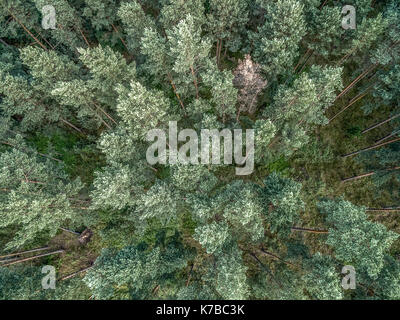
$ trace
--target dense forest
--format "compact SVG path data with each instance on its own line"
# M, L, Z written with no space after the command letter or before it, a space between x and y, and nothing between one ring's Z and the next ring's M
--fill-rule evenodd
M258 299L263 300L400 299L400 2L396 0L0 0L0 299ZM146 157L150 144L148 134L153 128L168 131L169 123L177 123L179 131L187 128L199 135L202 129L254 132L254 148L244 154L246 160L250 153L255 169L248 175L237 175L237 164L188 162L150 164ZM355 28L343 28L344 6L355 7ZM56 281L52 289L43 286L44 266L54 266ZM343 287L343 266L355 269L355 286ZM175 149L170 144L164 154L172 155ZM221 142L218 152L228 152Z

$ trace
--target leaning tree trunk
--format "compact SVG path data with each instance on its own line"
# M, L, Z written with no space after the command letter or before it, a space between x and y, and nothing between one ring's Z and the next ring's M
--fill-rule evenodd
M372 176L373 175L377 173L374 171L368 173L356 176L355 176L348 178L342 180L342 182L345 182L352 181L360 179L364 177ZM397 167L385 169L382 171L389 171L396 170L400 169L400 166Z
M399 117L400 115L400 114L397 114L393 116L370 127L362 131L362 135L363 134L372 130L390 121Z
M377 148L382 146L396 142L400 140L400 138L397 138L390 141L383 143L371 146L368 147L348 154L342 156L342 158L346 158L351 156L356 155L363 152Z
M43 247L29 250L15 253L6 255L0 256L0 258L5 258L13 256L20 255L24 254L29 253L40 251L46 250L50 248L46 246L47 247Z
M292 227L291 230L294 231L298 231L311 233L320 234L326 234L330 232L327 230L320 230L305 228L296 227Z
M64 252L66 250L60 249L62 250L58 250L51 252L27 258L26 258L12 262L11 262L7 264L3 265L3 267L8 266L19 263L28 261L42 257L47 256Z

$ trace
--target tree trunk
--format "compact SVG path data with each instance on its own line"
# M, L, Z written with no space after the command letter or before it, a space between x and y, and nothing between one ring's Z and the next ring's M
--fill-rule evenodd
M199 97L199 94L197 80L194 70L193 66L191 66L190 69L191 69L191 73L192 75L195 88L196 92L196 99L200 98Z
M399 114L392 116L387 119L376 124L362 131L362 135L363 134L372 130L392 120L399 117L400 115L400 114Z
M186 285L185 285L187 288L190 282L192 272L194 267L194 262L191 266L189 273L188 278L186 282Z
M294 231L299 231L311 233L320 234L326 234L330 232L326 230L320 230L304 228L296 227L292 227L291 230Z
M398 130L391 133L392 134L387 135L384 137L375 141L375 144L377 144L397 134L400 132L400 130Z
M78 27L77 28L78 30L81 34L87 46L90 47L90 44L87 39L82 30Z
M355 176L348 178L342 180L342 182L346 182L355 180L360 179L364 177L372 176L373 175L377 173L374 171L371 172L357 176ZM400 165L399 167L396 167L383 170L385 171L391 171L400 169Z
M35 151L32 152L34 152L41 156L48 158L55 161L62 162L63 162L62 160L55 158L52 157ZM21 148L19 148L16 146L12 144L7 142L8 141L0 141L0 143L10 146L19 150ZM22 150L26 151L27 150L23 149Z
M83 132L78 128L66 120L62 118L59 119L66 124L80 133L83 134Z
M341 180L341 182L346 182L355 180L360 179L364 177L367 177L375 174L375 172L370 172L368 173L360 175L356 176L355 176Z
M329 0L325 0L322 4L319 9L321 10L325 5L328 1Z
M336 100L345 94L356 84L361 80L370 72L375 69L378 65L379 64L375 64L368 68L363 72L351 83L337 96L335 100Z
M282 288L282 286L279 281L277 281L275 277L272 273L268 268L267 266L262 263L259 259L253 252L249 252L248 254L254 258L261 266L264 270L266 270L271 277L277 285L281 288Z
M312 49L308 49L304 55L300 58L297 64L293 70L294 74L295 73L297 69L300 65L301 61L305 58L303 57L306 57Z
M329 118L329 123L342 113L359 100L366 96L369 93L367 92L362 93L364 94L360 94L351 100L349 104L344 108L336 114L330 119ZM366 90L367 91L369 88Z
M129 50L125 42L120 35L119 38L124 46L129 53ZM114 24L111 23L111 25L115 32L118 33L118 31L116 27L115 28Z
M285 263L286 264L293 266L295 266L295 265L291 263L284 260L278 256L265 250L264 249L263 247L262 249L258 250L262 253L268 256L270 256Z
M80 273L84 272L92 268L94 266L89 266L91 267L88 267L78 271L66 276L59 279L59 281L63 281L71 278L75 276Z
M220 41L218 38L216 48L216 55L217 67L219 64L219 57L218 59L219 47Z
M62 230L76 235L80 235L80 233L74 231L61 227L59 228Z
M93 103L96 107L97 108L106 115L106 117L110 119L114 124L118 124L117 123L107 112L94 102Z
M171 85L176 96L181 106L185 113L186 115L185 107L178 93L177 92L176 87L172 80L172 77L170 73L167 73L167 76Z
M33 35L25 26L25 25L18 20L12 12L8 9L9 12L12 17L17 23L21 25L21 26L28 34L30 36L45 50L47 51L48 49L44 44L40 42L40 40Z
M314 52L313 50L311 53L307 58L303 65L299 71L299 73L301 73L305 67L310 58L313 56Z
M42 254L35 256L23 259L16 261L3 265L3 267L19 263L32 260L38 258L50 255L61 253L65 251L66 250L59 250L48 253Z
M49 247L47 246L45 247L43 247L29 250L15 253L6 255L0 256L0 258L4 258L13 256L20 255L33 252L41 251L49 249Z
M400 138L397 138L390 141L383 143L375 145L359 150L342 156L342 158L346 158L352 156L352 155L356 155L365 151L371 150L382 146L396 142L400 140Z
M400 211L400 207L392 207L388 208L370 208L366 209L366 211L377 212L395 212Z

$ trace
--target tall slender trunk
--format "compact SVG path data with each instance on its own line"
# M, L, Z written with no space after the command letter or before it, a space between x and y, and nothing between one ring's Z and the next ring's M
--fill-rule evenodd
M282 287L281 283L277 280L273 274L266 265L264 265L256 255L252 252L248 252L248 254L256 260L261 266L271 277L276 284L281 288L283 288Z
M377 144L399 133L400 133L400 130L395 130L395 131L387 135L386 136L375 141L375 144Z
M15 253L10 254L1 256L0 255L0 259L3 258L11 257L13 256L20 255L28 253L37 252L37 251L41 251L49 249L49 247L47 246L45 247L43 247L29 250Z
M286 261L278 256L265 250L264 248L258 250L262 253L268 256L274 257L273 258L281 261L285 263L286 264L293 266L295 266L295 265L287 261Z
M352 181L360 179L364 177L372 176L373 175L377 173L374 171L368 173L356 176L355 176L348 178L342 180L341 182L345 182ZM391 168L390 168L383 170L386 171L391 171L400 169L400 166L397 167Z
M74 231L61 227L59 228L62 230L76 235L80 235L80 233Z
M29 36L31 36L35 41L37 43L45 50L48 50L48 48L36 37L29 31L23 23L19 21L13 13L8 9L9 12L12 17L17 23L21 25L21 26Z
M93 268L93 266L89 266L91 267L88 267L73 273L69 275L63 277L59 279L59 281L63 281L71 278L75 276L80 273L84 272L92 268Z
M118 36L124 46L129 53L128 45L127 47L127 45L121 36ZM113 29L117 34L119 33L117 29L114 24L111 23L111 25Z
M189 273L188 278L185 285L187 288L190 282L191 277L194 266L194 262L191 266Z
M219 56L218 58L219 50L220 41L218 38L216 46L216 55L217 67L219 64Z
M52 157L41 153L39 153L35 151L32 151L35 153L39 155L50 159L58 162L63 162L62 160L55 158ZM6 141L1 141L0 139L0 143L13 147L19 150L19 149L21 149L16 146ZM20 148L25 151L27 150L22 148Z
M17 261L11 262L7 264L3 265L3 267L28 261L42 257L47 256L64 252L66 250L60 249L62 250L58 250L48 253L42 254L35 256L23 259Z
M90 44L87 39L82 30L78 27L77 28L78 30L82 36L87 46L90 47Z
M4 41L4 40L0 38L0 42L6 46L6 47L10 47L10 45Z
M89 102L87 105L90 110L95 114L93 115L96 115L99 119L108 129L112 129L110 125L102 118L102 116L97 113L96 110L94 110L91 108Z
M192 75L195 88L196 92L196 99L200 98L199 97L199 94L197 80L194 70L193 66L191 66L190 69L191 69L191 73Z
M93 103L96 107L97 108L103 113L104 113L106 117L110 119L114 124L117 124L117 122L103 109L97 104L94 101Z
M336 100L345 94L356 84L361 80L369 73L373 70L379 65L377 64L375 64L369 67L363 72L353 81L337 96L335 100Z
M366 211L373 212L398 212L400 211L400 207L392 207L388 208L370 208L366 209Z
M305 67L310 58L313 56L314 52L313 50L310 55L309 55L299 71L299 73L301 73Z
M325 0L322 4L319 9L321 10L326 4L328 1L329 0Z
M390 121L399 117L400 117L400 113L398 114L397 114L393 116L389 117L389 118L374 125L362 131L362 135L363 134L372 130Z
M300 58L297 64L293 70L294 74L295 73L297 69L300 65L301 61L305 58L303 57L306 57L312 49L308 49L304 55Z
M358 95L350 101L350 102L346 107L341 110L331 118L329 119L329 123L337 117L351 106L358 101L367 95L368 93L369 87L365 92Z
M223 41L221 38L219 47L218 60L218 66L220 65L221 57L221 53L223 45Z
M167 76L170 83L177 98L182 108L185 112L186 113L184 104L183 103L178 93L177 94L177 90L175 84L173 82L172 77L170 73L167 73Z
M69 126L80 133L82 134L84 133L80 130L82 129L80 129L71 123L66 120L62 118L60 118L60 122L61 121Z
M298 231L311 233L320 234L326 234L330 232L326 230L320 230L305 228L296 227L292 227L291 230L294 231Z
M365 151L371 150L382 146L396 142L400 140L400 138L397 138L390 141L383 143L375 145L370 146L366 148L353 152L342 156L342 158L346 158L351 156L356 155Z

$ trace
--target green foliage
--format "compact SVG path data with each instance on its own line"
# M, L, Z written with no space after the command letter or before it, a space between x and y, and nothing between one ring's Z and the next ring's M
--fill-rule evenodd
M0 202L2 217L0 228L6 228L17 227L13 240L6 245L6 249L15 249L23 246L40 236L53 237L57 232L59 227L72 220L79 220L79 206L74 204L82 187L80 180L66 182L68 176L49 159L45 162L22 151L15 149L2 153L0 157L0 179L2 188ZM17 136L15 143L24 146L21 140L21 136Z
M342 0L329 1L309 0L99 0L4 0L0 5L0 245L7 253L45 246L64 249L64 254L36 259L0 269L0 299L399 299L399 220L395 213L399 205L399 142L391 141L399 136L400 68L400 8L398 1ZM190 165L166 163L149 164L145 156L151 143L146 139L150 129L160 129L166 131L168 150L172 141L167 128L170 121L176 121L180 129L191 129L199 134L201 129L254 130L254 150L246 149L247 157L254 151L254 171L246 176L235 176L236 163ZM40 267L45 261L68 273L94 263L82 281L83 272L71 279L57 282L57 290L40 290ZM345 293L340 286L341 265L354 265L358 288ZM348 31L341 27L343 5L354 5L357 10L357 29ZM42 29L42 6L51 4L56 10L56 29ZM64 228L92 234L87 243L80 242ZM362 150L356 157L340 157L352 150Z
M84 281L92 291L94 296L98 299L151 299L151 290L158 286L169 285L169 280L176 276L176 272L186 266L188 257L183 248L175 245L172 243L163 248L157 247L150 250L142 245L132 246L128 246L119 251L108 249L104 249L99 257L97 258L93 268L85 276Z
M335 249L335 255L338 260L348 263L354 263L354 266L359 268L367 273L371 278L376 278L383 267L385 253L394 241L398 238L398 234L387 230L383 225L368 221L364 208L356 206L349 202L341 199L336 200L327 200L319 203L319 208L326 216L327 223L331 226L326 243Z
M321 300L337 300L343 298L343 292L340 283L339 273L335 269L335 264L333 259L328 256L324 256L318 252L310 259L306 261L304 267L307 272L303 278L306 284L306 289L312 297Z
M254 57L257 62L261 64L265 73L271 78L286 73L286 68L292 66L297 55L298 47L300 41L306 32L306 27L303 6L298 0L291 0L265 1L259 0L258 2L264 10L265 14L264 18L265 23L258 29L258 33L250 32L249 37L254 44Z
M299 211L303 209L304 205L300 197L301 184L287 178L282 177L274 171L264 182L264 187L260 189L260 194L265 217L270 226L272 232L284 237L288 236L294 223L298 218Z

